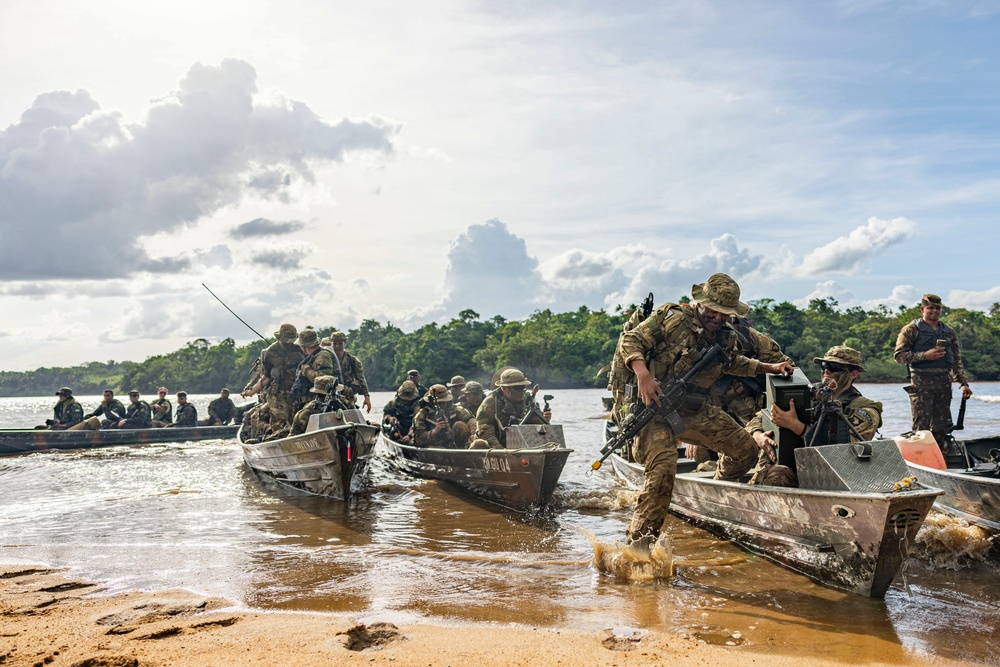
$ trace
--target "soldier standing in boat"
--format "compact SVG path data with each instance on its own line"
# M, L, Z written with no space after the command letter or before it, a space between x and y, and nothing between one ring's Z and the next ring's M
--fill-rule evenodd
M773 424L789 430L802 438L805 443L816 445L839 444L872 440L882 423L883 404L864 397L854 384L860 373L865 372L860 351L846 346L834 346L828 350L825 356L812 359L822 370L821 386L830 392L827 400L839 402L845 421L834 415L827 415L820 424L812 420L806 424L799 419L793 398L787 411L773 404L769 415ZM798 487L797 478L794 471L787 466L773 465L761 456L753 482L771 486ZM763 452L775 448L774 431L763 431L762 413L758 413L746 427ZM847 427L849 423L857 434Z
M292 396L292 390L298 367L306 355L296 343L298 333L295 326L284 322L274 334L276 340L261 354L261 375L254 385L241 393L245 397L261 394L263 403L267 403L271 430L276 432L289 427L295 412L295 400Z
M663 393L657 381L675 382L689 370L717 343L731 356L706 367L686 386L685 404L680 415L684 419L685 431L674 433L666 419L658 414L639 433L633 442L633 457L645 468L645 482L626 534L629 543L651 544L659 534L670 503L676 472L678 439L711 449L721 454L716 479L737 480L754 465L759 449L752 437L728 414L709 398L712 386L722 373L751 377L764 373L791 375L793 368L788 362L768 363L735 354L736 336L732 329L724 326L731 316L745 316L750 307L740 301L740 289L736 282L726 274L716 273L704 283L691 287L695 304L663 304L650 317L623 334L620 361L635 374L638 397L647 406L660 404L659 397Z
M909 394L913 430L930 430L940 448L945 448L950 435L952 423L951 408L953 379L961 385L963 400L972 396L962 361L958 336L953 328L940 321L943 306L941 298L934 294L925 294L922 299L920 309L922 316L903 327L897 338L894 354L895 361L908 366L911 382L905 389Z
M319 338L315 330L307 328L300 333L296 342L302 349L305 355L298 367L291 393L300 407L309 401L310 390L316 378L323 375L332 375L338 378L338 382L342 383L340 375L337 371L337 362L331 349L320 347Z
M413 420L413 444L418 447L449 448L466 449L476 428L476 418L465 408L455 403L452 392L445 385L437 384L432 386L420 403L420 407Z
M527 387L532 384L521 371L515 368L508 368L501 373L495 390L483 400L476 414L476 438L469 447L474 449L501 448L506 447L506 428L514 424L542 424L546 423L532 397L532 393L527 391Z
M346 403L351 406L355 406L355 396L360 395L364 397L363 406L367 412L371 412L371 401L362 363L360 359L346 351L347 337L345 333L338 331L330 335L331 346L340 366L344 388L342 392Z

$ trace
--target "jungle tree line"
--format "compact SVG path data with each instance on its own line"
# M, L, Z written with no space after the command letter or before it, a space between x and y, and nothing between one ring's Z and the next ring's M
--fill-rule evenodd
M371 390L392 390L399 386L409 368L419 368L424 384L448 381L454 374L487 383L497 368L513 364L545 388L604 387L607 379L598 373L610 360L629 309L618 308L613 313L581 307L576 311L554 313L546 308L523 320L507 320L499 315L483 321L478 313L468 308L445 324L430 323L407 334L393 324L367 320L348 332L348 351L362 359ZM204 339L193 340L174 352L153 356L141 362L93 362L70 368L43 368L26 372L0 372L0 396L45 395L66 384L78 394L96 394L109 387L119 393L135 388L149 395L159 386L196 393L214 393L227 386L237 393L250 378L252 364L269 342L259 340L241 347L228 338L214 344ZM920 316L919 308L840 308L833 298L812 300L804 310L791 303L766 299L750 302L752 325L773 337L793 360L815 378L811 360L836 344L849 345L862 351L868 371L863 381L905 381L906 369L891 359L896 337L904 324ZM1000 375L996 354L1000 347L1000 304L994 304L987 313L959 308L944 312L943 319L958 330L969 379L996 380ZM321 337L331 334L336 327L315 327Z

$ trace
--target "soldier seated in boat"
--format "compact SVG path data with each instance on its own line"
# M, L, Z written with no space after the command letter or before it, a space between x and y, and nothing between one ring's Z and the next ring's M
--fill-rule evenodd
M405 380L399 388L394 398L387 402L383 409L383 430L389 432L392 439L404 444L411 444L412 424L420 395L417 388L416 384L409 380Z
M407 379L413 382L418 392L419 397L426 395L428 388L421 384L420 380L421 378L420 373L417 369L412 369L407 372Z
M220 393L219 397L210 402L207 409L209 417L200 421L199 425L209 425L213 426L230 424L236 412L236 407L233 401L229 397L231 391L227 388L223 388Z
M316 377L309 391L317 396L295 414L290 431L289 436L299 435L305 432L309 419L312 415L326 411L330 394L336 392L338 385L336 376L325 375Z
M477 429L476 438L469 448L502 448L506 446L506 428L514 424L543 424L547 423L534 401L531 393L525 390L531 383L519 369L509 368L502 372L496 384L497 389L484 399L476 414Z
M470 381L465 384L463 391L455 403L464 407L475 416L479 407L485 398L485 392L482 384L476 381Z
M158 392L158 398L150 402L150 406L152 411L153 426L160 428L167 426L173 421L173 412L171 402L166 398L167 390L165 387L159 387Z
M147 402L140 400L140 395L139 391L134 389L129 392L130 404L126 409L126 417L122 419L113 427L121 429L139 429L152 428L151 408Z
M37 426L36 429L61 430L67 430L83 422L83 413L82 406L74 399L71 388L63 387L54 394L59 398L54 408L54 416L43 425Z
M114 428L117 423L125 417L126 411L124 406L114 395L113 391L109 389L103 392L103 399L100 405L92 412L84 416L84 422L87 423L87 428L91 430L96 430L100 428ZM104 419L97 419L102 416Z
M171 423L166 426L171 427L194 427L198 425L197 412L195 406L187 401L187 396L186 392L181 391L176 394L177 406L176 419Z
M812 359L822 370L822 382L812 388L822 400L833 407L835 401L840 404L840 411L844 419L828 412L818 412L815 405L807 424L800 420L795 408L794 399L790 400L789 411L772 404L769 418L776 425L800 436L806 444L815 445L839 444L872 440L882 423L882 404L864 397L854 385L860 373L864 371L861 352L846 346L834 346L828 350L825 356ZM795 471L786 466L772 464L761 456L752 482L773 486L798 486ZM758 413L745 428L763 450L775 448L774 431L763 431L762 413Z
M456 404L453 399L453 394L445 385L437 384L431 387L427 394L420 402L420 407L413 420L413 442L416 447L450 448L466 449L476 428L476 418L465 408Z

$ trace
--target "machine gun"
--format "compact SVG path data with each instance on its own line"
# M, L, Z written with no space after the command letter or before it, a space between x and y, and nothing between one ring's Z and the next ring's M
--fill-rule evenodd
M806 446L814 446L819 435L824 427L829 425L830 420L838 420L844 423L853 437L860 442L866 440L850 422L843 411L843 404L835 395L837 385L835 381L827 379L812 387L812 406L810 412L812 434Z
M665 418L674 434L678 435L685 430L683 419L679 413L685 397L687 383L720 356L727 357L720 344L715 343L684 376L671 382L663 383L656 381L663 393L660 397L660 406L653 405L647 406L640 400L634 400L629 414L621 421L618 431L607 440L601 451L601 458L593 463L589 474L599 469L607 458L637 434L658 414Z
M524 415L518 423L520 425L525 425L530 416L534 414L545 424L549 424L550 423L544 416L543 412L550 410L549 401L555 397L552 395L546 394L542 396L545 402L544 406L544 410L540 410L534 400L532 399Z

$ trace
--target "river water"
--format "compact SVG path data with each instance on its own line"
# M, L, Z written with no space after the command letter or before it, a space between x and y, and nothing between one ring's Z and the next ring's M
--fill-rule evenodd
M234 440L30 454L0 458L0 563L41 563L68 568L73 575L105 582L105 590L185 588L255 608L350 613L364 622L492 623L590 630L623 627L684 633L707 642L739 646L741 650L823 657L855 663L913 655L959 659L981 664L999 664L995 638L1000 632L1000 565L988 554L990 535L940 516L912 549L905 573L909 592L899 578L883 601L828 589L671 516L667 526L677 571L672 580L626 581L597 571L591 538L606 544L622 538L636 495L617 484L608 465L591 478L585 476L602 441L601 390L555 390L554 421L563 424L571 455L547 515L527 518L483 504L446 485L403 477L375 460L367 492L346 504L286 491L255 476L245 466ZM1000 383L978 383L966 417L966 438L1000 433ZM50 417L54 398L0 398L0 428L26 427ZM909 429L909 408L900 385L864 385L861 392L886 404L884 434L891 436ZM392 394L375 393L373 417ZM201 412L213 396L190 396ZM100 397L79 397L88 411Z

